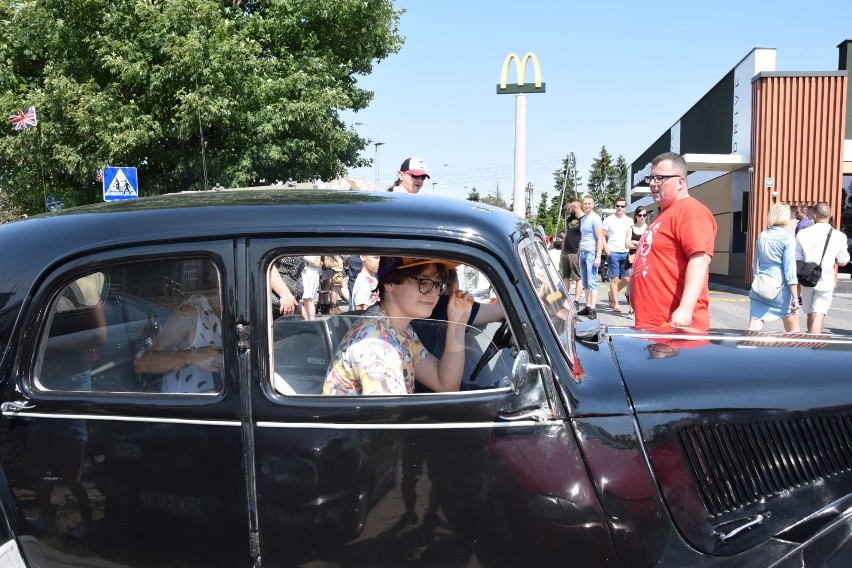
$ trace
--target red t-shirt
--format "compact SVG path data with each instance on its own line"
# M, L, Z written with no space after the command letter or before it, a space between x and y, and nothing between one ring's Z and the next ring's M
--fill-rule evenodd
M673 311L679 306L684 288L687 264L690 256L697 253L713 254L717 224L709 209L692 196L677 201L661 212L641 237L632 269L630 284L631 303L635 312L635 322L637 326L666 326ZM706 279L694 309L690 327L709 328L709 291Z

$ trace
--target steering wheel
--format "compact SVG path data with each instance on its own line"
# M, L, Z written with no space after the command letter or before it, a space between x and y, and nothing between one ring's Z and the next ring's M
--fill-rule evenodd
M511 331L508 321L504 320L493 336L491 341L481 357L472 371L468 380L472 383L474 383L482 370L499 350L511 346L513 337Z

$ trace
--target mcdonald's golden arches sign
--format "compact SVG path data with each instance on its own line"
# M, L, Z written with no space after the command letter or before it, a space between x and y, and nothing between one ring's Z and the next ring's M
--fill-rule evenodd
M541 79L541 71L537 57L531 52L527 52L521 59L516 53L510 53L504 61L501 72L500 78L500 82L497 86L497 94L545 93L545 84ZM531 60L534 70L534 84L529 84L525 83L525 77L526 65ZM516 70L517 82L509 84L508 79L509 68L512 61L514 61Z

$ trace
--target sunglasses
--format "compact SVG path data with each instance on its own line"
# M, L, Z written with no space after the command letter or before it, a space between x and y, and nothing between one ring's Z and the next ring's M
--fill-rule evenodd
M411 178L420 180L422 181L428 178L428 176L426 175L415 175L408 173L410 174L408 174Z
M638 217L647 217L647 214L643 213L635 215Z

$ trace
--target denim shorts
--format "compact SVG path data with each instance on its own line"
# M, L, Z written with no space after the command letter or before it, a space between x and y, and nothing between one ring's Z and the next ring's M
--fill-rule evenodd
M608 274L609 278L625 278L630 276L630 271L627 267L627 262L628 252L611 252L608 257Z
M579 266L583 287L588 290L598 290L598 277L599 267L594 266L596 251L584 250L580 250Z

